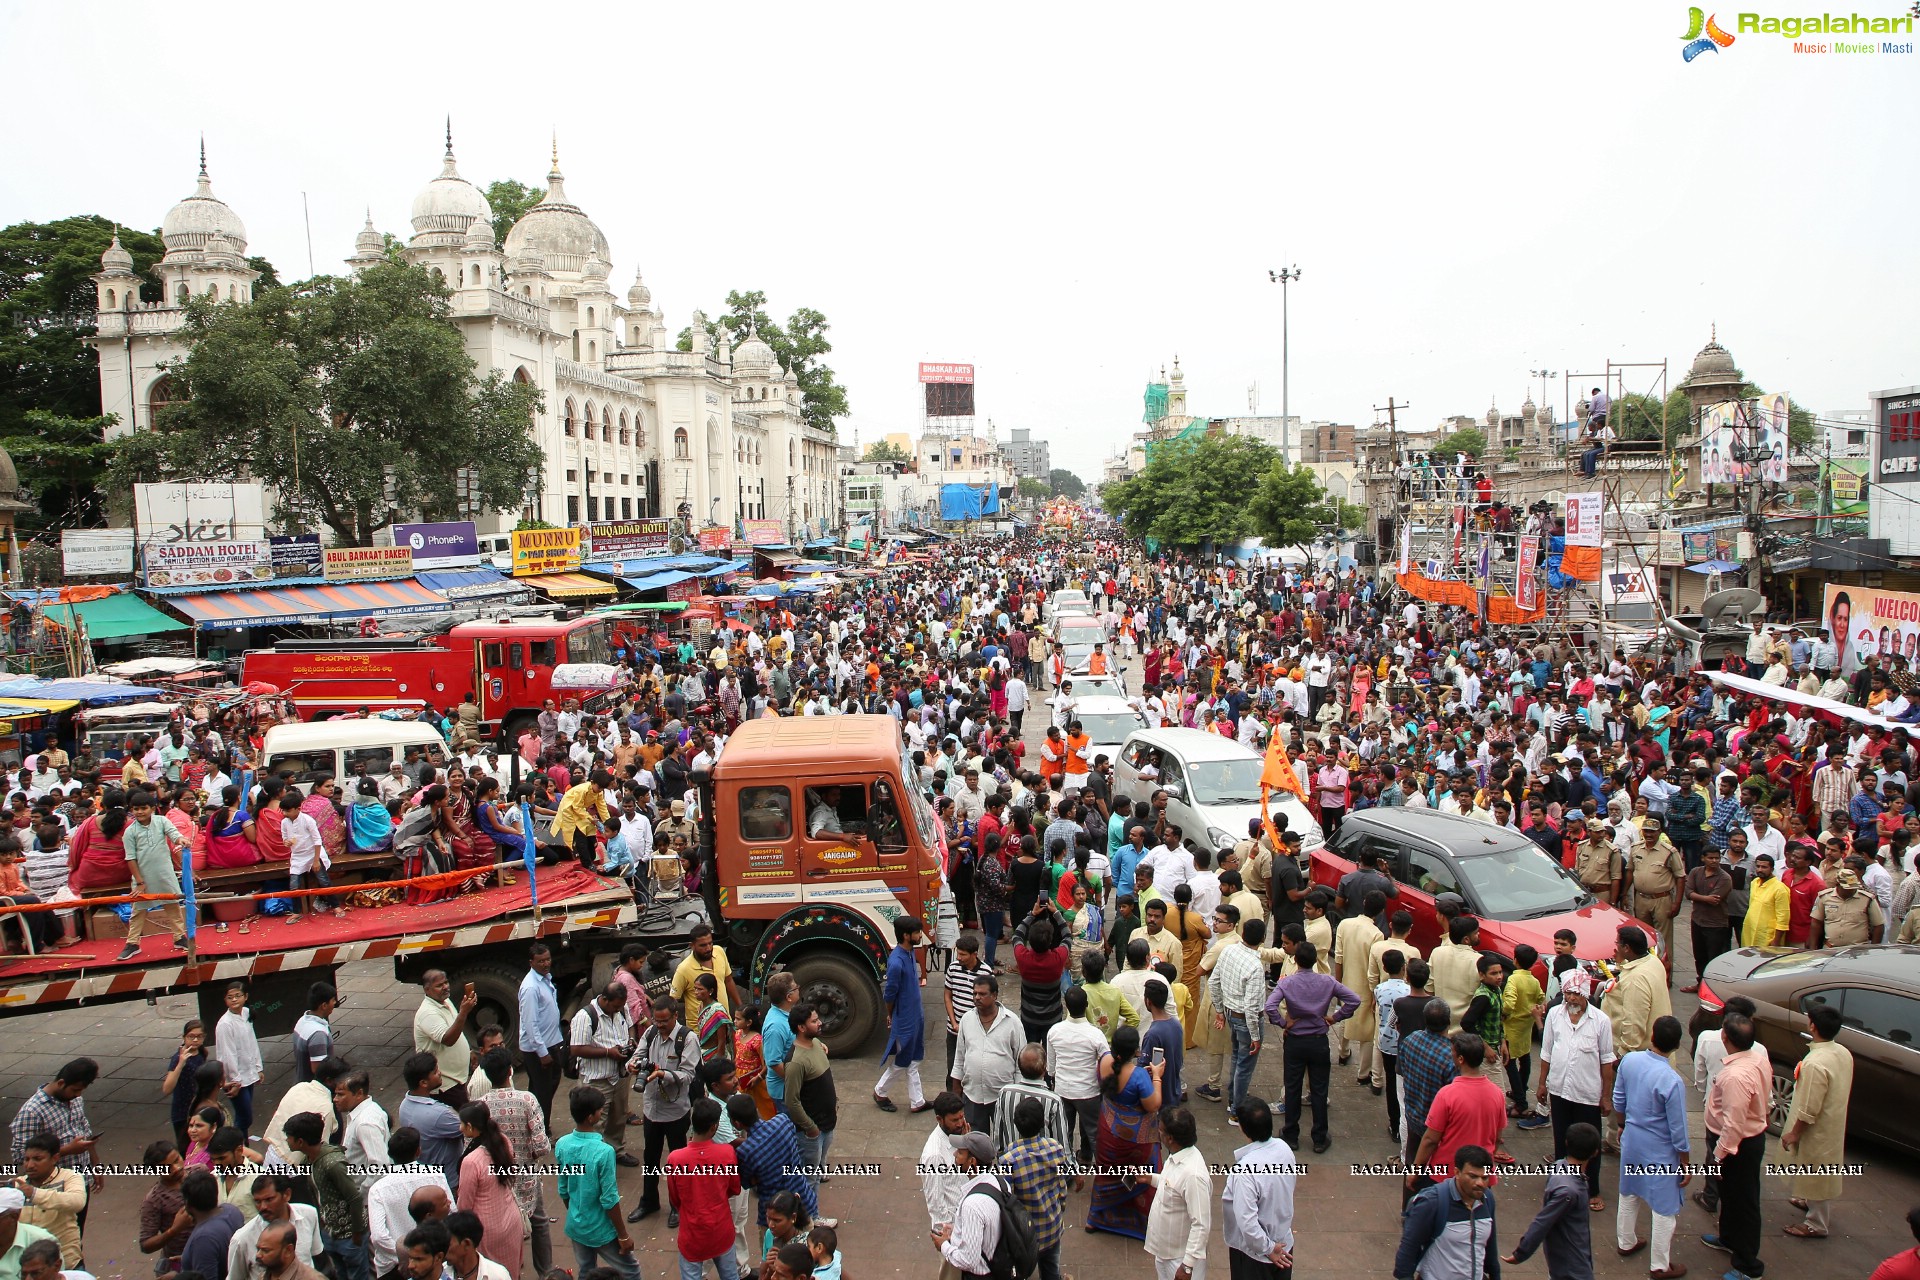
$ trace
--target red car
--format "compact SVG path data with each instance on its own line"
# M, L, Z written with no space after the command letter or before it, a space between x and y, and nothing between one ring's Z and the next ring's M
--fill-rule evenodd
M1311 882L1331 888L1356 867L1363 848L1375 851L1378 869L1400 884L1400 895L1388 903L1389 912L1404 908L1414 915L1412 942L1428 955L1443 935L1434 900L1439 893L1456 892L1481 924L1481 948L1511 955L1517 943L1530 943L1542 958L1552 956L1554 932L1569 928L1577 935L1576 954L1585 961L1613 958L1619 926L1636 922L1624 912L1591 896L1558 861L1522 834L1482 821L1422 808L1371 808L1346 817L1335 840L1311 855ZM1657 950L1660 944L1653 931L1642 926Z

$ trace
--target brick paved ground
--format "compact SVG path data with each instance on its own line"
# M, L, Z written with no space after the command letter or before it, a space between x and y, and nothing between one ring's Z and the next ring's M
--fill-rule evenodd
M173 997L154 1006L136 1003L10 1019L0 1024L0 1107L8 1115L67 1058L86 1052L100 1060L106 1073L86 1098L107 1161L135 1161L145 1143L168 1132L166 1104L157 1088L182 1021L195 1013L191 1000ZM936 1269L913 1163L931 1126L926 1117L884 1113L868 1104L879 1063L871 1054L835 1067L842 1112L832 1159L840 1163L879 1163L879 1177L837 1177L822 1190L823 1212L839 1217L848 1277L932 1276ZM1398 1235L1396 1182L1349 1173L1349 1164L1383 1162L1392 1156L1383 1103L1336 1066L1332 1086L1332 1149L1311 1164L1297 1191L1298 1274L1351 1280L1389 1276ZM1909 1156L1857 1143L1848 1155L1868 1172L1850 1181L1834 1215L1835 1237L1825 1242L1801 1242L1779 1233L1791 1216L1784 1184L1770 1179L1766 1189L1764 1255L1776 1275L1866 1276L1881 1259L1912 1244L1903 1215L1920 1201L1920 1170ZM335 1021L342 1053L372 1072L380 1100L392 1110L402 1094L397 1065L410 1047L409 1026L419 992L396 986L385 963L366 962L341 970L346 1006ZM90 1215L88 1269L103 1278L152 1275L134 1240L136 1206L146 1185L134 1179L110 1179ZM1080 1231L1088 1196L1073 1195L1062 1269L1071 1276L1151 1274L1138 1242ZM1539 1201L1539 1176L1506 1179L1498 1193L1500 1240L1509 1249ZM1725 1259L1697 1243L1708 1217L1689 1204L1682 1215L1673 1257L1701 1276L1721 1274ZM1623 1261L1613 1251L1613 1173L1605 1186L1609 1209L1594 1220L1598 1275L1619 1280L1644 1275L1645 1254ZM663 1214L635 1229L646 1280L678 1275ZM1224 1123L1222 1109L1199 1104L1201 1148L1211 1163L1227 1164L1241 1137ZM287 1038L263 1043L270 1068L256 1108L264 1117L291 1080ZM1544 1163L1551 1154L1550 1129L1509 1134L1510 1149L1523 1164ZM1272 1099L1281 1091L1279 1062L1264 1060L1255 1077L1255 1091ZM1225 1276L1226 1252L1217 1224L1209 1260L1216 1276ZM638 1196L638 1171L622 1169L620 1177L630 1203ZM943 1028L930 1023L927 1042L940 1055ZM1676 1011L1685 1020L1693 999L1676 993ZM1538 1256L1515 1274L1545 1275ZM1690 1099L1698 1144L1700 1098ZM930 1010L939 1007L937 982L928 991Z

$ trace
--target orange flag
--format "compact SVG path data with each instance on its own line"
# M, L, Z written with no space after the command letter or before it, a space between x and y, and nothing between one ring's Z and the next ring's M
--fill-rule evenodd
M1291 792L1304 802L1306 797L1297 775L1281 740L1282 726L1274 725L1269 736L1269 742L1260 782L1262 817L1267 837L1275 851L1281 850L1280 834L1268 814L1268 797L1270 791Z

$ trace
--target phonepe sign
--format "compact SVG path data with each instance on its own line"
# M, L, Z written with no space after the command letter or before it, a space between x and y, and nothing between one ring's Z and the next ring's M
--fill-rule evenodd
M394 545L411 547L414 568L443 567L475 563L480 554L475 522L470 521L454 522L398 524L393 526Z

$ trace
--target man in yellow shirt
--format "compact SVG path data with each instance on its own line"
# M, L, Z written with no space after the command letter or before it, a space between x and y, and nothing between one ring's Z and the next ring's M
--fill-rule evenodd
M1774 874L1774 861L1770 855L1760 854L1754 860L1754 870L1749 886L1749 903L1742 930L1741 944L1748 947L1784 945L1790 921L1790 891Z
M605 770L595 770L586 781L570 788L563 797L556 813L553 828L555 838L568 842L580 864L591 867L597 862L596 838L603 825L611 819L604 792L614 779Z
M730 1016L736 1013L743 1003L731 973L730 963L724 952L715 947L712 927L704 923L695 925L690 931L690 950L675 970L669 992L670 998L682 1004L684 1012L684 1024L690 1028L698 1027L699 1010L691 987L695 977L702 972L715 976L717 997Z

